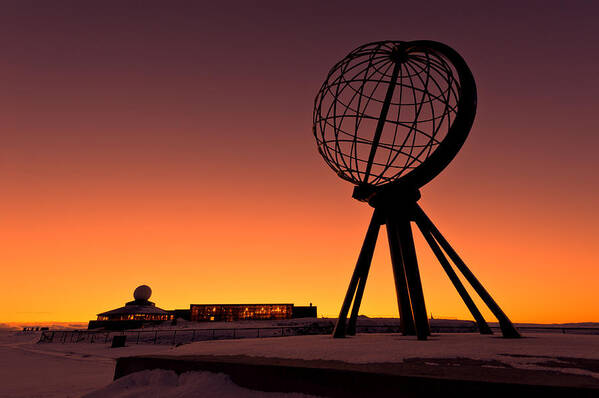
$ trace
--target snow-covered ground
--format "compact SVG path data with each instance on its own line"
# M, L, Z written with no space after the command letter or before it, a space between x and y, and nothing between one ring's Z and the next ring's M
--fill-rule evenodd
M410 358L467 358L488 361L497 361L516 368L543 370L548 370L587 375L599 378L599 370L593 371L575 367L564 358L599 360L599 335L531 334L521 339L506 339L496 336L460 333L452 334L437 334L426 341L419 341L414 337L403 336L395 334L365 334L343 339L334 339L327 335L297 336L291 337L198 342L174 348L168 355L245 355L249 356L313 360L333 360L354 363L389 363L400 362ZM543 366L549 360L562 361L563 367Z
M67 351L59 352L47 352L38 349L37 341L40 333L26 333L0 331L0 397L77 397L83 393L95 390L110 382L114 371L114 361L110 359L95 358L71 354Z
M171 397L186 398L199 397L224 397L254 398L264 396L268 398L305 397L301 394L266 394L242 388L231 382L226 375L203 372L192 372L178 376L169 371L154 371L140 372L123 378L112 383L116 357L155 354L172 354L175 347L162 345L135 345L113 349L107 344L38 344L40 332L28 333L0 330L0 398L52 398L81 397L98 398Z
M395 334L363 334L343 339L333 339L328 335L315 335L253 339L204 341L178 346L140 344L113 349L107 344L38 344L39 333L26 333L11 331L0 331L0 397L76 397L88 394L89 398L108 397L168 396L191 397L198 391L213 391L212 396L254 397L264 395L235 386L226 376L200 372L195 372L178 376L169 371L148 371L127 376L113 383L115 358L136 355L230 355L313 360L334 360L352 363L395 363L415 358L429 358L432 365L438 358L467 358L486 361L496 361L516 368L557 371L599 377L599 335L551 334L546 333L528 334L522 339L502 339L499 335L483 336L473 333L439 334L426 341L418 341L412 337L405 337ZM594 365L584 367L584 360L591 361Z

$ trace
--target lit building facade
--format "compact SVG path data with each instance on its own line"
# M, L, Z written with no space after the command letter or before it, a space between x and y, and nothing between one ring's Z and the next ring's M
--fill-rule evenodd
M149 321L158 321L173 320L173 315L168 312L159 314L150 313L146 313L142 310L137 313L129 314L114 314L98 315L97 321L124 321L128 320Z
M289 319L293 317L293 304L190 304L190 317L192 321L225 321L227 322L241 320L268 320Z

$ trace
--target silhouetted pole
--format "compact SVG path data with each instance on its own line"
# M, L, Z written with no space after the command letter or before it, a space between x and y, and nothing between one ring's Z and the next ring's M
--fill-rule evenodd
M349 320L346 330L346 334L351 335L356 335L356 326L359 310L363 296L369 271L371 265L371 261L368 261L363 267L359 276L359 280L353 303ZM378 222L378 227L376 230L376 234L378 238L381 222L379 212L375 209L373 216L372 222ZM374 248L376 241L373 245L373 251L374 253ZM370 260L373 258L371 253Z
M399 234L396 223L394 221L392 216L387 215L386 222L386 226L392 263L393 272L396 288L397 297L400 316L400 327L404 335L415 335L416 331L408 287L399 239Z
M333 334L334 338L345 337L346 333L346 326L347 316L359 283L362 278L365 284L367 275L372 259L380 227L380 223L377 215L377 211L375 210L371 219L353 274L343 303L340 312Z
M491 329L478 309L449 262L429 231L416 222L427 242L451 281L474 318L481 334L493 334Z
M346 334L351 335L356 335L356 326L358 314L362 299L370 267L370 262L367 267L363 271L363 275L361 275L359 281L352 308L348 324L347 325Z
M405 213L397 215L396 219L399 242L410 296L410 300L416 329L416 334L419 340L425 340L430 334L430 330L423 292L414 243L410 220Z
M419 225L421 225L432 234L434 238L438 241L440 245L473 288L489 308L498 320L504 337L513 338L522 337L509 319L474 275L447 241L420 207L416 203L415 216L418 221Z
M362 298L376 242L376 236L372 242L372 249L369 245L370 242L369 237L373 223L376 223L376 232L377 236L380 229L380 224L377 219L375 209L358 262L342 307L338 321L333 334L334 337L342 337L346 334L355 335L355 331L358 313ZM393 70L382 106L375 132L371 149L365 171L364 181L367 181L371 171L379 141L382 134L389 109L392 99L398 75L401 68L401 63L396 61ZM353 305L349 323L346 327L346 318L353 298ZM366 249L363 259L362 252Z

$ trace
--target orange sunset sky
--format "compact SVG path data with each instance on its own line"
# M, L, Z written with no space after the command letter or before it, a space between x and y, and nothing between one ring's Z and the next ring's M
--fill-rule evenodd
M323 316L337 316L372 210L351 198L352 186L331 172L317 153L311 130L313 100L330 67L357 46L370 41L431 39L447 43L463 55L478 83L478 112L471 134L453 163L422 190L421 205L512 320L518 322L599 322L598 211L599 28L596 23L599 7L595 2L515 1L492 5L482 2L426 2L404 5L399 2L261 2L259 7L242 2L219 6L193 2L115 1L111 2L15 1L4 5L0 18L0 265L0 322L83 321L94 319L96 313L123 305L139 283L151 285L155 304L164 309L187 308L192 303L313 302ZM417 231L416 242L428 312L437 317L471 319L471 315ZM363 315L395 317L398 313L386 238L382 229L361 309Z

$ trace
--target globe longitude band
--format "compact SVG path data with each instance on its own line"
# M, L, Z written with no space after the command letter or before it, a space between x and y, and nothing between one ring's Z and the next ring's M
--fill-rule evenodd
M414 244L411 223L415 222L476 321L481 333L488 334L492 332L449 261L451 261L497 318L504 337L520 337L518 331L417 203L420 198L419 189L443 171L460 150L472 127L476 111L476 86L472 73L461 56L447 45L433 41L381 41L360 46L335 65L329 72L315 99L313 118L313 131L319 152L325 161L341 178L355 184L353 197L375 208L334 332L335 338L355 333L355 325L380 227L386 225L403 334L426 339L430 332Z

